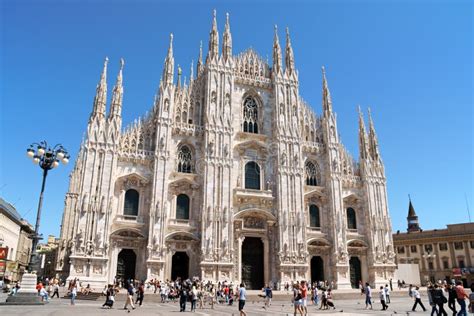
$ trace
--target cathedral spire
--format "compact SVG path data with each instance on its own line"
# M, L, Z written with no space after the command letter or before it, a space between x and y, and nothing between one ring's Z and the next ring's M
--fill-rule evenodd
M197 67L197 75L198 77L200 73L201 73L203 65L203 61L202 56L203 56L202 51L202 41L200 41L199 58L198 56Z
M123 75L122 75L124 64L124 60L122 57L120 60L120 67L115 86L114 86L111 105L111 109L109 115L110 118L115 117L120 117L121 115L122 106L123 92Z
M378 142L373 122L371 115L371 111L369 107L368 109L369 119L369 132L368 136L369 142L369 146L370 152L372 156L372 159L376 161L379 160L380 156L379 153Z
M369 154L368 150L367 137L363 115L360 106L358 107L359 117L359 150L360 160L368 158Z
M293 74L295 70L294 61L294 57L293 50L291 45L291 41L289 32L289 28L287 26L286 31L286 41L285 60L285 64L286 68L285 70L289 75Z
M96 117L103 118L105 115L106 110L107 88L107 81L106 83L107 71L108 57L105 57L104 64L99 83L97 84L93 107L93 111L91 115L91 119Z
M216 57L217 58L219 53L218 50L219 43L219 39L217 27L216 11L214 8L213 13L213 20L212 27L210 32L209 41L209 45L208 54L206 59L206 63L207 63Z
M194 79L194 60L191 61L190 72L190 83L191 85Z
M176 83L177 87L181 87L181 82L182 70L180 66L179 65L178 63L178 69L177 84Z
M277 25L275 25L274 28L274 32L273 53L273 72L278 75L281 71L282 65L282 56L281 49L279 41Z
M170 37L170 43L169 45L167 57L165 59L164 65L163 74L162 78L165 85L171 84L173 83L174 73L174 67L173 46L173 35L171 32Z
M323 65L322 70L323 82L322 93L323 101L322 99L323 106L323 110L324 116L329 116L332 112L332 102L330 93L327 82L325 69Z
M232 38L230 30L229 13L226 13L226 19L225 30L223 36L223 42L222 51L224 60L227 61L232 55Z
M409 207L407 219L408 225L407 231L410 232L416 232L421 231L418 220L418 216L417 216L413 206L412 203L410 195L409 196Z

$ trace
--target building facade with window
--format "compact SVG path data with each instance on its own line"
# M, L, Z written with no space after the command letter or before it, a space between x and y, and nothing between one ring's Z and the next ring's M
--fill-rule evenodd
M66 196L57 266L58 272L98 286L120 279L171 279L197 276L205 280L245 281L248 288L261 289L265 283L281 284L294 280L330 280L340 288L356 287L360 280L381 284L392 278L395 268L391 226L388 210L385 172L373 123L370 117L367 132L361 112L359 116L359 162L354 160L340 141L337 124L324 69L322 79L322 116L317 115L299 94L299 84L290 37L287 31L283 56L276 27L273 43L273 64L269 64L252 49L233 56L230 25L227 17L220 51L217 23L214 15L205 61L201 47L196 69L192 65L189 83L183 83L180 67L176 78L171 37L160 84L150 113L122 130L123 60L112 93L110 111L106 112L107 86L107 58L97 89L85 139L81 145Z
M470 285L474 280L474 223L470 223L452 224L443 229L425 230L421 230L412 202L409 202L408 225L407 233L403 233L397 232L393 237L394 242L397 255L397 263L415 263L419 265L420 269L420 280L424 283L431 281L459 279L462 280L465 286Z

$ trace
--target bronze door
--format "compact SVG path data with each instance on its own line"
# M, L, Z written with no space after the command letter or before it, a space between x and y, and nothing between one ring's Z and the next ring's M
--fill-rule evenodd
M242 281L245 285L247 289L254 289L261 290L264 285L264 257L263 244L261 238L250 237L246 237L242 245Z

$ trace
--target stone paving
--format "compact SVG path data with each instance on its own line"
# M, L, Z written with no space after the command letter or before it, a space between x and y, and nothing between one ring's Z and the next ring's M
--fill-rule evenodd
M69 316L82 315L90 316L95 315L131 315L136 314L145 316L152 315L239 315L237 305L230 306L224 305L215 305L213 310L208 304L204 309L199 309L194 313L190 313L190 303L187 304L187 311L183 313L179 313L179 304L176 302L167 303L163 304L154 302L147 302L147 295L145 295L143 306L137 308L128 312L122 309L124 304L123 299L119 298L116 302L112 310L106 309L102 309L103 300L91 301L76 300L76 305L71 307L69 299L51 299L49 304L42 306L0 306L0 316L21 315L50 316L67 315ZM366 310L363 297L355 299L347 299L335 300L336 310L323 311L312 305L308 306L308 315L424 315L428 315L431 313L421 311L411 312L413 301L408 297L395 297L393 298L388 311L381 311L381 304L377 301L373 304L374 310ZM293 310L290 302L283 301L273 302L271 307L266 310L262 308L263 303L254 301L247 302L245 310L249 316L255 315L256 316L267 315L282 316L293 315ZM429 308L426 297L422 299L425 307ZM0 301L5 301L6 295L0 293Z

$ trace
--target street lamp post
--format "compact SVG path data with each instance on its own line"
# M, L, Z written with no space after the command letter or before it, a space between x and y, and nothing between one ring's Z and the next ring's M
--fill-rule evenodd
M429 251L426 252L428 253L423 254L423 257L427 260L428 264L428 269L430 282L433 283L435 282L434 278L433 269L433 261L436 257L436 254L434 254Z
M31 274L35 268L37 269L38 260L37 255L37 249L38 241L42 239L39 230L44 191L45 187L46 179L49 170L53 169L59 166L59 162L66 164L68 163L70 157L66 149L60 144L58 144L53 147L48 146L46 140L39 143L32 143L27 150L27 156L32 159L33 163L39 165L43 170L43 174L41 190L39 200L34 234L32 244L32 250L28 269Z

